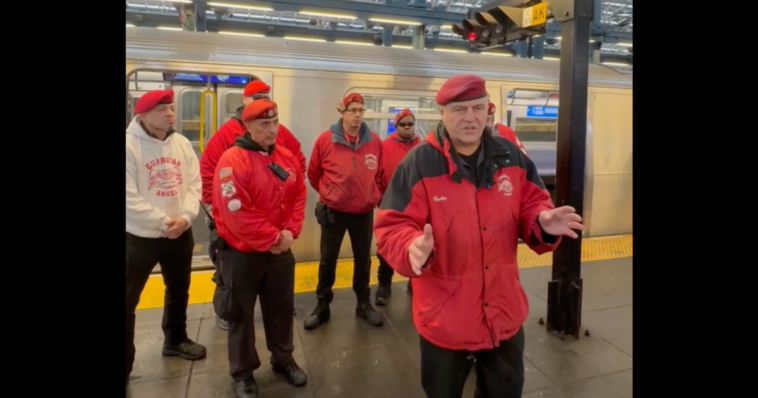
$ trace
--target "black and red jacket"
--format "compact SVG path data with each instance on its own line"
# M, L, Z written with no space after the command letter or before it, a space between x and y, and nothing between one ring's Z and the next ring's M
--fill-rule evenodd
M540 254L554 250L560 241L559 237L543 234L538 219L540 212L554 208L550 197L531 160L513 143L499 136L483 133L479 164L479 186L474 184L463 166L464 162L452 147L441 124L436 131L428 135L423 143L411 150L398 166L383 199L374 224L378 252L401 275L412 278L414 323L420 335L435 345L448 349L475 351L492 348L516 334L526 318L528 311L527 298L520 283L517 261L517 250L519 235L533 251ZM418 278L412 271L408 256L408 247L415 238L422 235L426 223L432 224L434 247L424 272Z
M236 139L247 131L241 120L241 113L245 106L242 106L237 109L236 114L221 126L211 137L205 146L201 157L199 161L202 184L202 203L211 204L212 198L213 177L217 163L221 156L226 150L234 145ZM298 158L301 170L305 173L306 161L301 149L300 143L288 129L283 125L279 123L275 144L288 149Z

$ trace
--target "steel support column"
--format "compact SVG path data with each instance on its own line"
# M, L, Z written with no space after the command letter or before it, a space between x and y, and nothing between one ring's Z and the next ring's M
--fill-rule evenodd
M382 40L382 42L383 46L388 47L392 46L393 32L393 26L389 25L383 25Z
M538 37L533 37L533 42L532 57L535 59L543 59L545 47L544 46L545 42L545 38L543 35Z
M602 0L597 0L593 2L592 9L592 22L591 24L592 28L601 28L602 12Z
M425 29L424 25L414 26L414 30L412 38L412 43L413 49L420 50L425 49Z
M547 3L558 7L550 7L561 24L562 40L560 58L559 97L556 175L556 206L568 205L574 207L579 215L583 214L586 144L590 35L594 0L557 0ZM582 294L581 263L581 250L582 236L577 239L565 238L553 254L552 279L548 284L548 301L547 330L579 338L581 322Z
M196 30L199 32L207 32L206 15L206 3L202 2L198 2L194 1L194 7L196 19Z
M521 40L516 43L516 49L518 57L524 58L528 58L528 44L527 40Z

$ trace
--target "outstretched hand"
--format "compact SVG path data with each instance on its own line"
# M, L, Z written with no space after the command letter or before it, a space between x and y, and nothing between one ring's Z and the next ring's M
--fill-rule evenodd
M575 239L578 238L578 234L573 230L584 231L585 227L581 224L582 220L581 216L575 213L575 209L570 206L563 206L555 209L543 211L539 214L538 220L542 228L546 233L556 236L568 236Z
M417 275L421 275L423 266L428 259L433 249L434 243L434 239L432 233L432 228L430 224L426 224L424 228L424 233L413 240L408 249L410 263L413 271Z

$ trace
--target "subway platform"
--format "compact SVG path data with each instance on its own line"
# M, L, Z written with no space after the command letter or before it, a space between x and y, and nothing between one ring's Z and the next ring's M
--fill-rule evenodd
M262 398L335 398L339 397L394 398L426 398L420 384L418 335L412 323L409 298L405 292L405 280L394 283L390 305L376 308L385 313L386 321L382 328L374 328L354 315L355 299L351 288L336 289L330 322L313 331L303 330L303 319L315 306L315 293L309 292L297 293L295 301L297 312L295 323L295 359L309 376L309 384L298 388L290 385L268 365L269 353L266 348L262 322L259 317L256 326L256 343L263 365L255 373ZM526 340L525 356L526 376L523 398L631 398L633 366L632 339L633 321L632 290L633 256L584 262L582 272L584 285L582 325L591 333L577 341L570 337L563 340L547 332L538 320L546 317L547 284L551 271L550 266L534 266L521 269L521 279L530 303L530 314L525 324ZM235 398L228 370L226 333L217 327L211 303L197 303L188 308L188 332L191 338L207 347L207 358L194 362L160 356L163 339L160 323L162 308L138 309L135 342L137 353L127 398ZM474 397L475 373L472 369L464 394L465 398Z

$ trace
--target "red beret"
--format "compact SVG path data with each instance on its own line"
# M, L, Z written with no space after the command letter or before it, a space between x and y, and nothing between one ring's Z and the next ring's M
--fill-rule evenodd
M350 103L355 102L359 103L363 105L365 103L363 98L360 94L356 93L350 93L343 98L340 105L341 105L340 109L345 109Z
M148 112L160 104L172 104L174 95L173 90L154 90L146 93L139 98L134 108L134 114L140 114Z
M277 104L271 101L264 99L253 101L246 105L241 115L242 122L247 122L258 119L271 119L278 116Z
M488 115L494 115L495 113L495 108L496 110L494 103L489 102L488 109L487 111Z
M250 97L256 94L265 93L269 93L271 88L265 82L261 81L251 81L245 88L243 94L244 97Z
M411 110L406 108L397 113L394 119L394 123L396 124L404 117L410 115L414 117L414 121L415 120L415 116L411 111Z
M453 102L462 102L486 97L488 94L486 90L484 79L478 76L470 74L461 74L453 77L447 80L438 91L436 98L437 105L446 105Z

